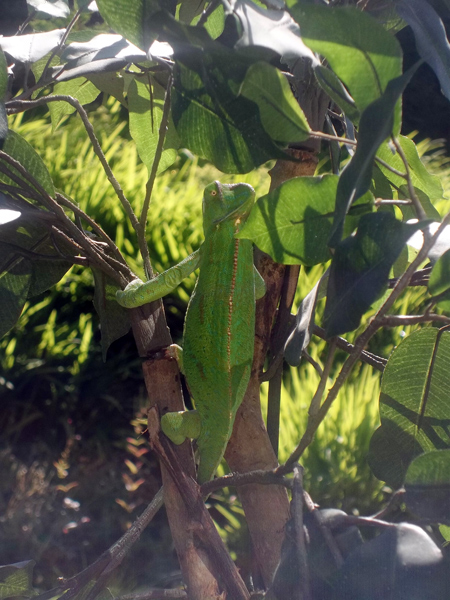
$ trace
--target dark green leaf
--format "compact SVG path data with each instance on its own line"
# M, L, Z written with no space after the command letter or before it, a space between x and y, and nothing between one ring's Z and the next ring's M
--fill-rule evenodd
M33 569L36 562L32 560L12 564L0 566L0 600L13 597L31 597L37 594L32 587Z
M279 70L263 62L257 62L248 69L240 90L242 95L258 105L262 125L271 138L283 144L299 142L308 138L310 128L303 112L293 94L286 78Z
M4 152L19 162L37 181L46 191L50 196L54 196L55 192L52 180L46 166L40 156L24 138L15 132L10 130L6 139L3 149ZM17 185L4 175L0 172L0 180L12 185Z
M337 190L335 218L329 244L332 248L341 240L345 216L352 203L369 190L371 184L374 159L381 143L392 134L394 122L393 117L395 106L404 88L407 84L415 71L415 66L403 75L389 82L383 95L366 108L361 117L359 129L358 143L355 154L342 172Z
M374 19L361 11L350 7L334 8L306 5L302 3L292 8L291 12L299 24L303 41L313 50L324 56L335 73L348 89L360 113L384 93L389 82L402 74L402 55L399 42ZM397 106L395 120L399 128L401 107Z
M429 519L435 522L450 524L450 450L435 450L423 454L414 459L409 466L405 479L406 503L409 509L421 518Z
M391 213L382 211L372 214L364 215L360 218L356 235L346 238L337 245L331 264L326 305L324 317L324 325L328 338L353 330L358 327L362 316L382 294L387 286L390 269L399 256L407 240L421 225L416 223L410 225L397 220Z
M272 158L279 158L285 155L264 131L256 104L239 95L228 75L239 58L235 52L228 51L228 68L222 71L220 63L213 57L200 54L198 69L205 79L197 72L182 65L177 69L174 82L175 91L173 97L173 119L182 144L197 154L208 159L223 172L232 173L245 173Z
M101 272L96 269L92 269L94 277L95 285L94 305L100 320L102 353L103 361L106 361L106 357L108 349L113 342L126 334L129 330L131 325L129 315L129 310L122 307L116 301L115 294L118 289L117 285L115 284Z
M397 12L410 26L414 33L417 50L422 59L426 61L434 71L439 80L442 92L450 100L450 46L448 42L444 25L439 16L428 2L423 0L398 0L395 5Z
M0 151L3 147L3 145L8 133L8 123L5 105L4 100L7 90L8 86L8 81L7 64L5 56L3 52L0 47Z
M450 250L447 250L438 260L434 266L431 273L428 285L428 291L433 296L437 296L449 290L450 288Z
M112 29L123 36L141 49L147 52L157 35L156 31L150 29L151 20L153 15L160 10L160 2L157 0L124 0L97 0L97 5L102 16Z
M450 449L450 438L448 433L450 421L450 405L448 401L448 389L450 389L450 332L431 328L426 328L413 333L403 341L390 356L383 376L380 399L380 411L381 425L372 438L369 453L369 463L376 476L395 488L402 485L409 465L414 458L425 451Z
M326 175L321 177L299 177L288 180L268 194L258 199L249 217L240 232L239 237L250 239L262 250L267 253L277 262L284 264L299 264L312 265L324 262L332 258L327 243L332 222L335 196L339 177L332 175Z

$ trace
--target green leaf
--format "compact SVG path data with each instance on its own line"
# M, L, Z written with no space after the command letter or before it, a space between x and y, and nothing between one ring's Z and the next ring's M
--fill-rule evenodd
M286 78L279 70L263 62L257 62L249 68L241 87L241 94L256 103L259 109L261 121L265 130L273 140L284 144L298 142L308 138L310 128L303 112L293 94Z
M165 91L163 87L153 81L151 94L147 78L145 82L134 76L128 84L128 101L130 125L130 133L136 144L139 155L150 173L152 168L159 137L159 129L163 115ZM171 121L165 142L165 149L162 154L158 169L158 173L163 171L175 161L177 154L176 149L179 144L173 124Z
M412 461L406 473L405 484L406 495L405 500L409 509L421 518L429 519L434 522L450 524L450 449L446 450L438 450L427 452L419 456Z
M35 564L34 560L30 560L11 564L0 566L0 600L13 597L22 597L20 596L31 597L37 594L36 593L32 586L33 570Z
M351 7L335 8L316 6L306 6L302 4L292 7L291 13L300 25L303 41L314 51L324 56L335 73L347 87L360 112L364 111L367 107L384 93L389 82L402 74L402 55L399 43L373 18L361 11ZM395 120L399 128L400 116L400 105L396 109Z
M450 371L448 367L450 359L450 332L433 328L425 328L413 333L401 342L390 356L383 375L380 399L380 411L381 425L374 435L371 441L368 460L372 470L376 476L396 488L403 484L409 464L418 455L431 450L441 450L450 448L450 438L448 432L448 424L450 420L450 405L448 401L448 389L450 389Z
M359 112L355 104L355 102L339 79L331 69L327 68L322 65L317 65L314 70L315 75L319 83L328 95L351 120L356 124L359 120Z
M203 56L195 71L181 65L176 71L174 82L173 108L172 113L175 125L182 144L198 155L208 159L220 170L227 173L246 173L270 159L284 157L284 154L264 131L256 104L238 94L238 89L231 88L232 67L239 59L237 53L225 50L221 58L225 59L225 51L228 56L228 67L217 62L217 56Z
M447 250L438 260L434 266L431 273L428 285L428 291L433 296L437 296L444 293L450 289L450 250Z
M337 245L331 263L324 319L324 327L329 338L352 330L358 327L362 316L383 293L387 285L390 269L399 256L408 239L422 224L406 224L396 219L390 212L381 211L373 214L364 215L360 218L356 235L346 238Z
M299 177L288 180L268 194L258 199L238 237L252 240L260 249L267 253L277 262L284 264L302 264L311 266L329 260L331 256L327 243L332 224L335 196L339 177L332 175L326 175L321 177Z
M287 157L281 149L264 130L257 104L240 95L240 90L248 70L252 64L272 58L274 54L264 48L232 50L209 37L205 29L183 25L161 12L154 20L153 26L158 27L162 35L173 47L177 64L174 74L174 89L172 107L172 115L182 146L209 160L223 172L236 173L245 173L272 158Z
M97 5L101 15L112 29L123 36L144 51L148 51L151 44L157 36L156 31L150 29L150 26L153 14L160 10L160 2L157 0L124 0L98 0Z
M0 338L8 332L16 323L22 311L28 296L32 275L30 262L22 258L20 261L7 272L0 273Z
M329 243L332 248L341 240L345 216L352 203L369 190L371 184L374 159L381 143L393 133L393 114L396 103L417 67L413 67L400 77L389 82L383 95L366 108L361 116L358 139L358 144L354 155L341 174L337 192L336 202L335 217Z
M95 283L94 306L100 319L102 356L105 363L107 352L110 346L114 341L127 334L130 328L131 324L128 310L120 306L117 302L115 296L118 286L114 283L101 272L96 269L92 269Z
M19 162L38 182L46 191L49 195L53 197L55 192L52 180L45 164L39 155L27 141L21 136L15 132L10 130L6 139L3 149L4 152ZM0 173L0 180L11 185L18 185L6 176ZM17 175L22 178L20 174Z
M412 184L415 188L422 191L426 196L423 200L423 206L426 213L429 218L440 219L439 213L430 203L441 200L443 196L443 188L439 177L429 173L419 157L416 146L413 141L404 136L399 136L399 141L408 163L410 171ZM401 172L405 172L405 167L401 158L397 152L394 153L390 144L384 143L379 148L377 152L377 157L381 159L396 170ZM377 166L393 186L400 190L399 198L408 197L407 187L404 178L397 175L377 162Z
M93 83L84 78L76 78L71 80L58 83L54 86L54 95L67 95L77 99L83 105L93 102L99 96L99 91ZM71 114L76 110L72 105L64 101L52 102L48 104L51 116L53 131L57 128L63 116Z

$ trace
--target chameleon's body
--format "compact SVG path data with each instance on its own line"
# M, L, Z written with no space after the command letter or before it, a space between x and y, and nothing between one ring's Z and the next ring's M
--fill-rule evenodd
M254 346L255 308L255 298L264 295L263 281L254 269L252 243L248 240L239 240L235 238L253 206L255 191L247 184L222 185L216 182L205 188L203 204L203 223L205 238L198 255L191 255L194 265L190 272L199 264L200 269L199 276L186 313L183 342L182 367L200 419L200 433L197 440L200 457L198 478L201 483L212 478L222 458L231 434L237 410L243 399L250 377ZM162 430L176 443L181 443L185 436L193 437L192 429L184 424L183 413L169 413L162 418ZM134 306L156 299L166 293L149 296L145 289L150 287L152 280L145 284L133 282L131 292ZM119 291L119 300L122 305L128 293Z

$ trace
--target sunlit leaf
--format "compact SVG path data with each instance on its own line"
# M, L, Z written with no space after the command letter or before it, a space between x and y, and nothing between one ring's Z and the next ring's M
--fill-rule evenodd
M395 488L403 484L408 467L413 459L424 452L450 448L449 424L450 420L450 405L448 401L448 391L450 384L450 371L448 367L450 358L450 332L433 328L426 328L415 332L403 340L390 356L383 376L380 399L380 410L381 426L375 433L371 441L369 456L369 463L375 475Z
M0 47L17 61L28 63L33 63L42 58L58 46L66 29L56 29L48 32L28 34L19 36L9 36L0 37Z

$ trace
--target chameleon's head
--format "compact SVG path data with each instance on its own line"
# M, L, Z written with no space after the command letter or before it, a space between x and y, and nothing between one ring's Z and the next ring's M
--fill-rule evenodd
M255 193L252 187L248 184L243 183L231 184L225 184L215 181L207 186L204 191L203 206L203 220L205 233L211 227L223 221L227 221L231 219L244 223L254 203Z

